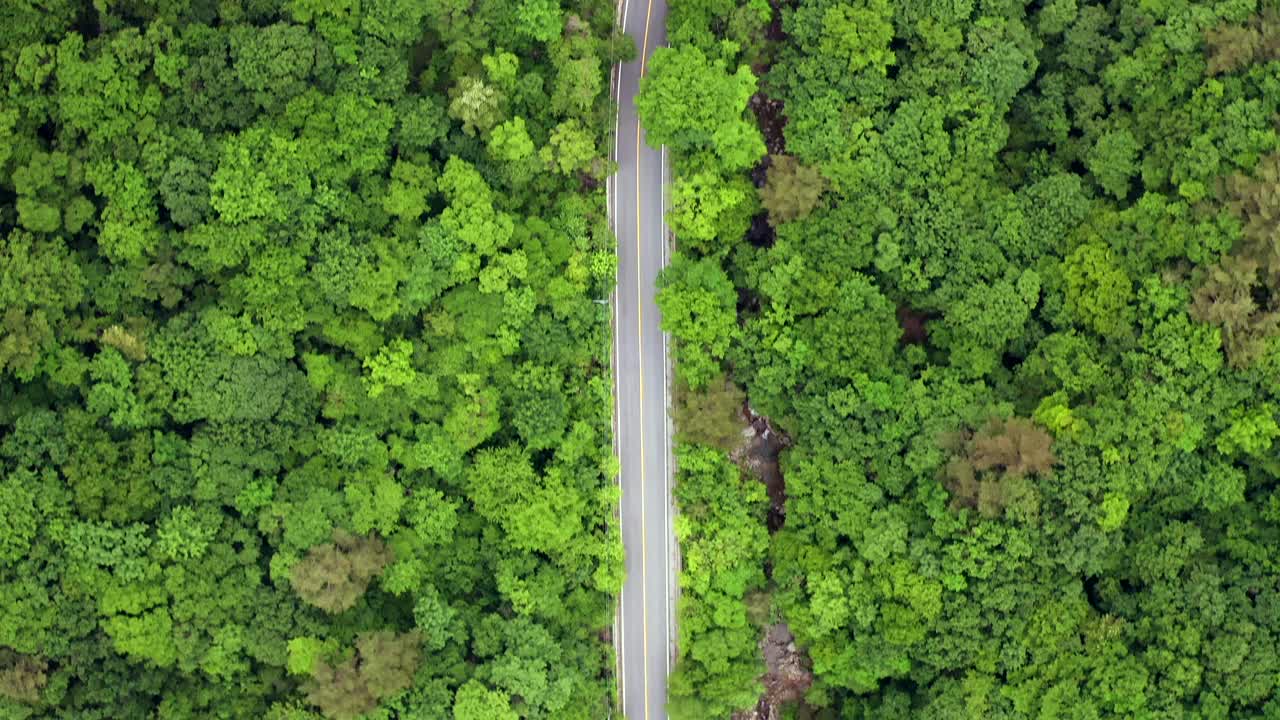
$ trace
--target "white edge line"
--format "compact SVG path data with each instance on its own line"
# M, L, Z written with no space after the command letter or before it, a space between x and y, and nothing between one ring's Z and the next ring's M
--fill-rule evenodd
M619 489L618 509L619 541L623 541L622 524L623 520L622 501L622 467L619 440L622 430L621 401L619 379L620 348L618 330L617 276L615 267L615 281L612 306L612 327L614 351L613 373L615 434L613 440L614 454L618 461L618 476L616 481ZM617 675L620 715L625 715L626 679L624 664L625 658L625 599L626 555L624 543L624 586L620 588L616 627L617 658L615 671ZM614 72L615 127L612 152L615 165L619 164L619 135L621 111L621 92L623 64L617 63ZM610 178L611 182L607 187L607 205L615 238L615 257L619 257L620 247L618 241L618 181L621 173L615 171ZM630 0L617 0L615 16L615 27L625 33Z
M670 677L671 652L674 646L674 626L671 621L672 575L674 568L674 557L671 553L671 517L674 500L671 494L670 481L671 428L669 383L670 357L668 350L667 334L662 332L664 366L664 401L663 405L664 425L664 488L666 508L664 514L665 519L664 538L667 569L665 576L666 583L665 596L667 647L664 656L666 676ZM666 149L664 145L660 150L660 187L661 231L660 254L662 268L668 264L669 235L665 220L667 210L666 205Z

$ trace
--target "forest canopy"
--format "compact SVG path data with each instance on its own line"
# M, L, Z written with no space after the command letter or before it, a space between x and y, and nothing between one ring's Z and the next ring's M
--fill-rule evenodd
M656 50L638 107L653 139L671 147L675 176L670 217L679 248L660 282L659 300L687 394L677 399L685 543L722 548L724 562L684 568L681 659L672 683L674 719L724 717L762 702L788 718L874 719L1153 718L1186 720L1280 718L1280 414L1280 259L1275 242L1280 163L1280 21L1275 4L1253 0L779 0L673 0L668 25L671 48ZM780 461L786 492L770 493L768 553L702 494L716 461L741 460L743 400L787 439ZM758 642L785 623L810 677L788 696ZM738 522L766 522L755 492L735 489L735 470L719 470L722 494L742 494ZM757 563L768 575L729 570L731 562Z
M608 312L595 301L612 291L615 261L602 184L610 169L608 68L634 49L616 30L608 0L349 1L303 0L11 0L0 4L0 496L0 717L9 719L250 718L590 719L607 717L613 704L609 626L622 571L611 444Z

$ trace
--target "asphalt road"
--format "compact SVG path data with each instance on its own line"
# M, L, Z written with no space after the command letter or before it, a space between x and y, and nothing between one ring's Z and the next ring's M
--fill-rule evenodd
M638 46L637 60L617 67L614 85L618 107L615 158L620 168L610 183L610 205L618 246L618 274L614 302L615 346L615 438L621 465L621 516L626 572L615 637L618 653L618 679L621 708L627 720L666 720L667 686L675 638L674 622L676 545L672 532L672 514L667 339L662 332L654 299L656 277L668 258L664 220L664 155L647 145L635 111L634 98L649 55L666 41L666 0L621 0L619 23Z

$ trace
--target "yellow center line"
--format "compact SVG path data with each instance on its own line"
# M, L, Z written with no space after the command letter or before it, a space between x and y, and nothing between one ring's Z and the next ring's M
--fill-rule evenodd
M639 116L636 112L636 208L637 331L638 349L640 428L639 440L640 466L642 612L642 641L644 692L644 719L648 720L650 713L650 697L648 677L649 656L647 618L647 553L645 507L644 394L643 335L642 264L641 259L641 132ZM640 68L637 85L644 79L652 6L652 0L648 0L644 34L640 57Z

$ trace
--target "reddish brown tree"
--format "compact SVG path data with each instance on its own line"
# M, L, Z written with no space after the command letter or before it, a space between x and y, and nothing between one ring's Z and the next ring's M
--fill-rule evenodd
M341 529L335 529L333 537L335 542L312 547L306 556L293 567L290 578L294 588L305 601L331 613L341 612L352 607L367 589L371 580L379 574L392 558L390 551L377 536L363 537L355 536Z

